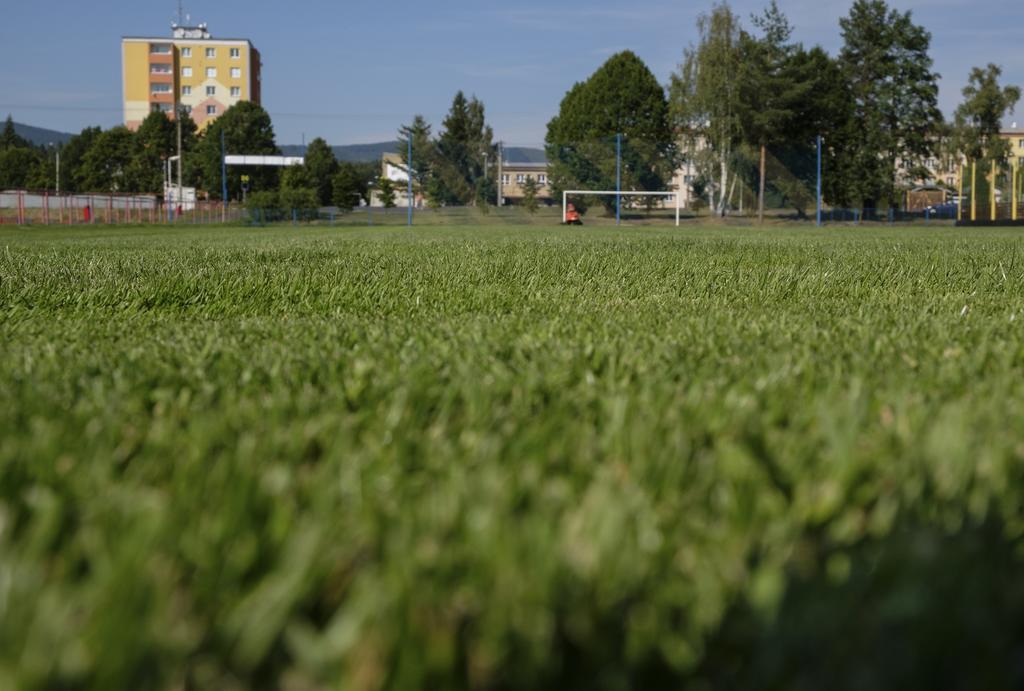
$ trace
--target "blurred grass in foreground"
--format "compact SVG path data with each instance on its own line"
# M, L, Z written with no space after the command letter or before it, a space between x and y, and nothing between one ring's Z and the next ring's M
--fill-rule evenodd
M616 230L603 228L235 229L0 229L0 688L727 689L1019 688L1024 681L1024 340L1024 256L1016 231L905 228Z

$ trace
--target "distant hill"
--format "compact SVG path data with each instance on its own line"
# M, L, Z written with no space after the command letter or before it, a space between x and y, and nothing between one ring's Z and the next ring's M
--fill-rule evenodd
M359 162L378 162L384 153L398 151L398 141L361 144L341 145L332 147L338 161ZM37 146L44 146L51 143L66 144L74 135L70 133L36 127L15 122L14 126L17 134ZM523 147L508 147L504 149L506 161L510 163L544 163L546 159L543 149ZM281 145L282 154L292 156L302 155L304 148L300 145Z
M343 145L332 147L336 157L339 161L358 162L374 162L379 161L384 153L394 152L398 151L398 141L365 144ZM505 160L511 163L542 163L546 161L544 151L540 149L523 147L509 147L505 150ZM298 156L303 154L303 147L299 145L281 145L282 155Z
M14 122L15 133L37 146L45 146L51 143L64 145L75 135L48 129L41 128Z

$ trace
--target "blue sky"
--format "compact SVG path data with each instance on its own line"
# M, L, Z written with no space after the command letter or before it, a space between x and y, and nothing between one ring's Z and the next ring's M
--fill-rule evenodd
M629 48L639 54L664 83L695 36L696 17L711 7L711 0L562 0L471 1L463 0L351 2L347 0L297 0L275 4L247 0L184 3L194 22L207 21L214 36L250 38L264 56L264 105L273 117L279 143L295 143L321 135L334 145L392 139L398 127L417 113L424 113L437 129L455 91L461 89L482 99L497 137L513 145L538 145L567 88L586 77L614 52ZM0 30L0 118L10 112L20 122L73 132L91 124L110 126L121 122L120 41L121 35L167 35L176 11L176 2L36 0L6 0ZM932 55L941 78L940 104L947 115L955 108L970 67L994 62L1003 66L1005 81L1024 86L1024 50L1020 45L1024 6L1019 0L894 0L891 5L914 11L915 20L933 32ZM834 54L841 45L837 20L848 12L850 2L827 0L778 0L796 28L796 38L808 45L819 44ZM745 19L765 5L764 0L735 0L730 4Z

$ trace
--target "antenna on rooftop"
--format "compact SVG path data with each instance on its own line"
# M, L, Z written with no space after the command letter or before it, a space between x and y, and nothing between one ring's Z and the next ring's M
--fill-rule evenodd
M178 25L183 27L183 19L184 13L182 0L178 0Z

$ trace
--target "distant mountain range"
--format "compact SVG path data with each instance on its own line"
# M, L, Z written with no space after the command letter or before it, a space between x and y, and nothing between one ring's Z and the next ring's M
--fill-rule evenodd
M400 144L396 141L364 144L341 145L332 147L338 161L357 162L378 162L384 153L397 151ZM64 145L75 135L68 133L31 126L15 122L14 127L17 134L37 146L45 146L51 143ZM510 163L544 163L546 159L543 149L523 147L506 147L504 151L506 161ZM298 156L303 154L303 145L281 145L282 155Z
M66 144L74 135L68 133L42 128L32 126L14 122L15 133L37 146L45 146L51 144Z

